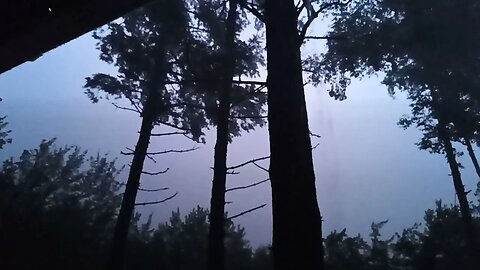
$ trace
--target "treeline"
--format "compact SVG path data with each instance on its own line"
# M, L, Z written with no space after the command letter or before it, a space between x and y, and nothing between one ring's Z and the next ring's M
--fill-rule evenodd
M181 149L150 149L151 140L168 136L183 136L198 143L205 142L204 129L216 128L211 197L205 258L192 251L204 260L194 267L222 270L240 265L231 263L232 254L242 253L256 254L245 243L233 253L226 245L232 231L242 236L242 229L232 229L231 219L224 214L227 177L243 166L254 165L268 173L272 191L273 235L271 251L273 264L276 270L319 269L341 267L376 269L400 268L427 269L456 265L457 269L477 269L479 264L480 244L477 213L468 197L457 158L462 152L457 145L464 144L479 177L480 167L473 147L480 144L480 78L480 38L474 30L480 26L478 1L440 1L278 0L157 0L93 32L101 60L117 69L110 74L98 73L86 78L85 91L94 104L102 99L113 100L116 108L136 113L142 118L136 145L120 152L132 157L127 180L122 188L114 179L116 171L112 162L100 156L89 159L76 147L52 149L52 141L44 142L38 149L25 152L18 162L6 161L2 177L5 186L2 213L3 237L12 245L24 243L25 250L10 250L4 244L6 258L26 264L31 262L22 259L22 254L37 254L38 265L49 264L51 251L79 255L72 261L68 255L57 257L72 263L68 268L91 263L95 266L96 250L107 250L103 257L108 257L108 269L117 270L128 264L135 265L155 263L149 259L134 262L130 253L140 250L165 258L165 267L178 268L180 263L198 260L175 255L177 265L171 265L171 242L167 241L162 251L159 239L187 237L177 232L167 237L169 229L150 229L133 218L142 176L167 174L168 170L144 171L144 162L155 162L158 155L195 151L196 147ZM401 118L398 124L404 128L415 126L423 133L417 147L446 157L459 204L458 208L442 206L427 212L425 230L415 226L387 241L379 238L379 231L385 222L372 225L371 241L337 232L325 238L322 234L322 221L317 199L311 139L314 134L309 130L304 91L306 83L329 85L330 96L343 100L351 80L379 73L385 74L383 82L391 95L404 90L410 103L411 114ZM227 165L228 145L236 136L267 124L268 119L270 153L235 166ZM309 40L326 40L327 53L303 55L300 48ZM308 28L323 15L332 22L326 36L311 36ZM79 244L43 246L37 243L70 240ZM58 230L49 222L73 224L61 228L77 228L77 232ZM8 132L0 132L0 148L10 141ZM260 81L261 69L266 66L268 81ZM173 198L175 194L147 204L157 204ZM191 215L206 217L204 210L197 209ZM180 254L187 247L179 244L173 249ZM188 220L172 222L164 228L174 227ZM0 117L0 130L5 128L5 119ZM257 162L269 159L269 168ZM22 242L21 232L31 233ZM18 233L18 241L10 237ZM129 241L137 248L128 248ZM87 230L90 225L98 229Z
M5 269L104 269L109 250L113 227L119 210L121 185L116 179L121 169L115 168L115 161L106 156L97 155L90 157L78 147L70 146L57 148L52 140L42 142L38 148L24 151L19 158L6 160L0 172L0 256L0 268ZM346 229L329 233L323 241L326 269L346 270L351 269L369 270L380 269L463 269L468 253L459 208L455 206L447 206L438 201L435 208L426 211L423 224L417 223L392 236L381 235L381 229L388 221L372 223L370 237L348 236ZM209 223L209 211L198 206L184 217L178 210L173 212L168 221L157 225L151 223L151 216L143 224L139 213L135 214L130 227L129 247L126 257L126 269L206 269ZM225 267L229 270L264 270L273 269L270 246L252 248L246 239L244 228L234 224L233 220L227 220L225 226ZM480 229L480 196L472 209L476 226ZM475 195L480 194L480 184Z

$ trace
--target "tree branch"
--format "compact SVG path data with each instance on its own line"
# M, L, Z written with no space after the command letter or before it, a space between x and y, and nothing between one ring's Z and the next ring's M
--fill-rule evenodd
M256 115L258 116L231 116L228 118L233 119L264 119L268 117L269 116L260 116Z
M317 138L321 138L321 136L317 134L312 132L313 131L309 131L310 136Z
M182 127L180 127L170 123L158 120L157 121L157 122L166 126L168 126L179 130L188 131L186 132L190 131L190 129Z
M169 168L166 168L166 169L162 171L154 172L142 171L143 174L155 176L156 175L164 174L168 172L169 170Z
M157 163L157 161L147 153L146 156L146 157L155 163Z
M254 163L258 161L265 160L270 158L270 156L266 156L264 157L253 159L248 161L235 166L229 167L227 167L227 170L231 170L242 167L251 163Z
M249 6L250 3L248 3L244 0L240 0L239 3L241 7L247 10L259 20L264 23L265 23L265 19L263 14L261 14L261 12L254 7L253 6Z
M158 137L162 136L177 135L177 134L180 135L185 135L188 133L186 132L169 132L165 133L151 133L150 136L153 136Z
M270 180L270 178L267 178L267 179L257 182L254 183L249 185L236 187L227 189L226 188L225 192L229 192L232 191L245 189L259 185L266 182Z
M262 208L266 206L268 204L263 204L261 205L248 210L242 212L238 214L227 218L226 220L231 220L233 219L241 216L254 211Z
M199 147L195 147L195 146L189 149L179 150L168 150L156 152L150 152L146 154L150 155L158 155L170 153L181 153L190 152L199 149Z
M261 166L255 162L251 162L254 163L252 164L259 168L263 170L268 173L269 173L269 170Z
M115 103L112 102L112 104L115 108L124 110L129 111L135 112L139 114L142 114L142 112L137 109L134 109L125 107L119 106Z
M347 0L344 4L342 0L338 0L333 2L327 3L319 7L318 11L314 11L312 15L308 17L307 21L303 26L299 34L299 46L302 44L305 38L307 30L320 13L329 8L336 5L342 5L344 6L349 4L352 0Z
M139 191L149 192L153 192L162 191L169 190L169 188L167 187L163 188L155 189L150 189L138 188Z
M157 201L145 202L139 203L135 203L135 206L141 206L150 205L159 204L167 201L172 199L179 194L178 193L177 191L176 193L171 196L166 198L162 200Z

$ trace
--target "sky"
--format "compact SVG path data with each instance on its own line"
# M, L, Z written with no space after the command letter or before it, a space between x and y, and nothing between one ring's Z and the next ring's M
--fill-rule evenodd
M441 199L446 203L455 203L455 195L446 160L441 156L418 150L415 144L421 135L416 129L403 130L395 124L401 116L409 113L408 100L400 93L393 99L381 83L381 77L374 77L354 82L347 91L348 99L340 102L330 98L324 87L305 87L310 129L322 137L311 139L319 145L313 152L319 206L324 220L323 231L325 235L332 231L347 228L347 233L368 237L371 223L388 219L389 223L385 226L384 236L389 237L395 232L422 220L425 209L434 206L435 200ZM99 60L94 40L89 33L45 54L34 62L28 62L0 75L0 115L7 115L14 142L0 152L0 160L19 156L24 149L33 149L44 139L57 138L57 146L78 145L92 154L106 153L121 165L128 164L130 157L120 155L120 151L135 145L140 123L139 115L117 109L107 100L93 105L82 88L86 77L99 72L113 72L113 68ZM208 208L213 171L209 168L213 165L214 129L206 132L207 143L199 145L200 149L190 153L174 154L158 158L156 164L146 160L146 170L156 171L170 168L169 173L158 176L143 176L141 186L145 188L170 187L167 192L151 194L139 193L137 202L162 199L178 191L178 196L163 204L136 208L145 216L153 214L153 222L166 222L172 211L179 209L185 215L197 205ZM227 212L232 215L264 203L268 206L234 220L246 228L247 236L252 246L271 243L271 200L269 184L265 183L251 189L227 194ZM269 154L268 128L262 128L234 139L229 147L228 166ZM236 175L228 176L228 187L250 184L268 178L267 174L255 167L245 167ZM153 138L149 149L153 151L175 148L187 148L197 145L182 136ZM466 155L459 160L464 166L462 173L467 190L474 190L478 180ZM315 44L305 48L307 52L322 51L323 45ZM125 181L128 174L125 169L118 180Z

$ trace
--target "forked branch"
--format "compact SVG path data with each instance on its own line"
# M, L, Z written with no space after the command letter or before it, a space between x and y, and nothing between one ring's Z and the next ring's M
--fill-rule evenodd
M250 160L235 166L229 167L227 167L227 170L231 170L235 169L240 168L249 164L254 163L258 161L265 160L270 158L270 156L264 156L266 157L262 157Z

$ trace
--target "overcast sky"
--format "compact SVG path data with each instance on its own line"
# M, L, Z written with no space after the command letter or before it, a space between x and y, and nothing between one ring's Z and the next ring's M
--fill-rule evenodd
M346 228L350 234L362 233L363 237L368 237L370 222L390 219L389 224L385 228L385 236L421 220L427 207L433 207L435 199L442 199L446 203L454 203L454 191L447 164L443 157L418 150L414 144L421 134L413 129L404 131L395 124L402 115L409 112L408 103L402 94L392 99L380 82L381 78L373 78L354 82L348 91L348 100L340 102L333 100L322 87L306 87L310 127L312 131L321 135L321 139L313 139L313 144L320 143L313 153L319 203L324 221L324 235L333 230ZM108 72L114 69L99 61L92 34L87 34L44 55L34 62L24 64L0 75L0 115L8 115L9 127L12 131L13 143L0 152L1 160L11 156L18 157L22 150L37 147L42 139L58 138L57 145L76 144L96 155L98 151L118 158L119 165L129 163L129 157L120 156L119 151L136 143L140 121L138 115L116 109L108 102L92 104L82 89L86 77L98 72ZM146 160L146 169L157 170L170 169L169 173L161 176L142 178L142 187L170 187L171 191L155 194L139 194L137 201L158 200L178 191L179 195L169 202L159 205L142 207L137 210L146 214L153 213L155 222L164 222L177 207L185 214L197 205L208 208L212 176L214 132L210 131L207 135L207 143L194 153L174 154L160 158L156 164ZM239 218L235 221L246 227L248 238L253 246L271 243L271 200L269 184L265 183L249 190L227 195L227 201L233 201L226 207L231 215L267 202L267 207ZM268 155L268 131L265 127L235 139L229 148L228 164L234 165L253 158ZM228 186L248 184L268 178L266 173L254 167L245 167L239 175L229 176ZM194 143L183 137L153 138L150 149L157 150L194 146ZM467 190L474 189L477 180L469 161L464 157L459 160L466 167L462 172ZM125 182L127 174L125 170L120 180ZM321 50L322 46L318 45L315 50Z

